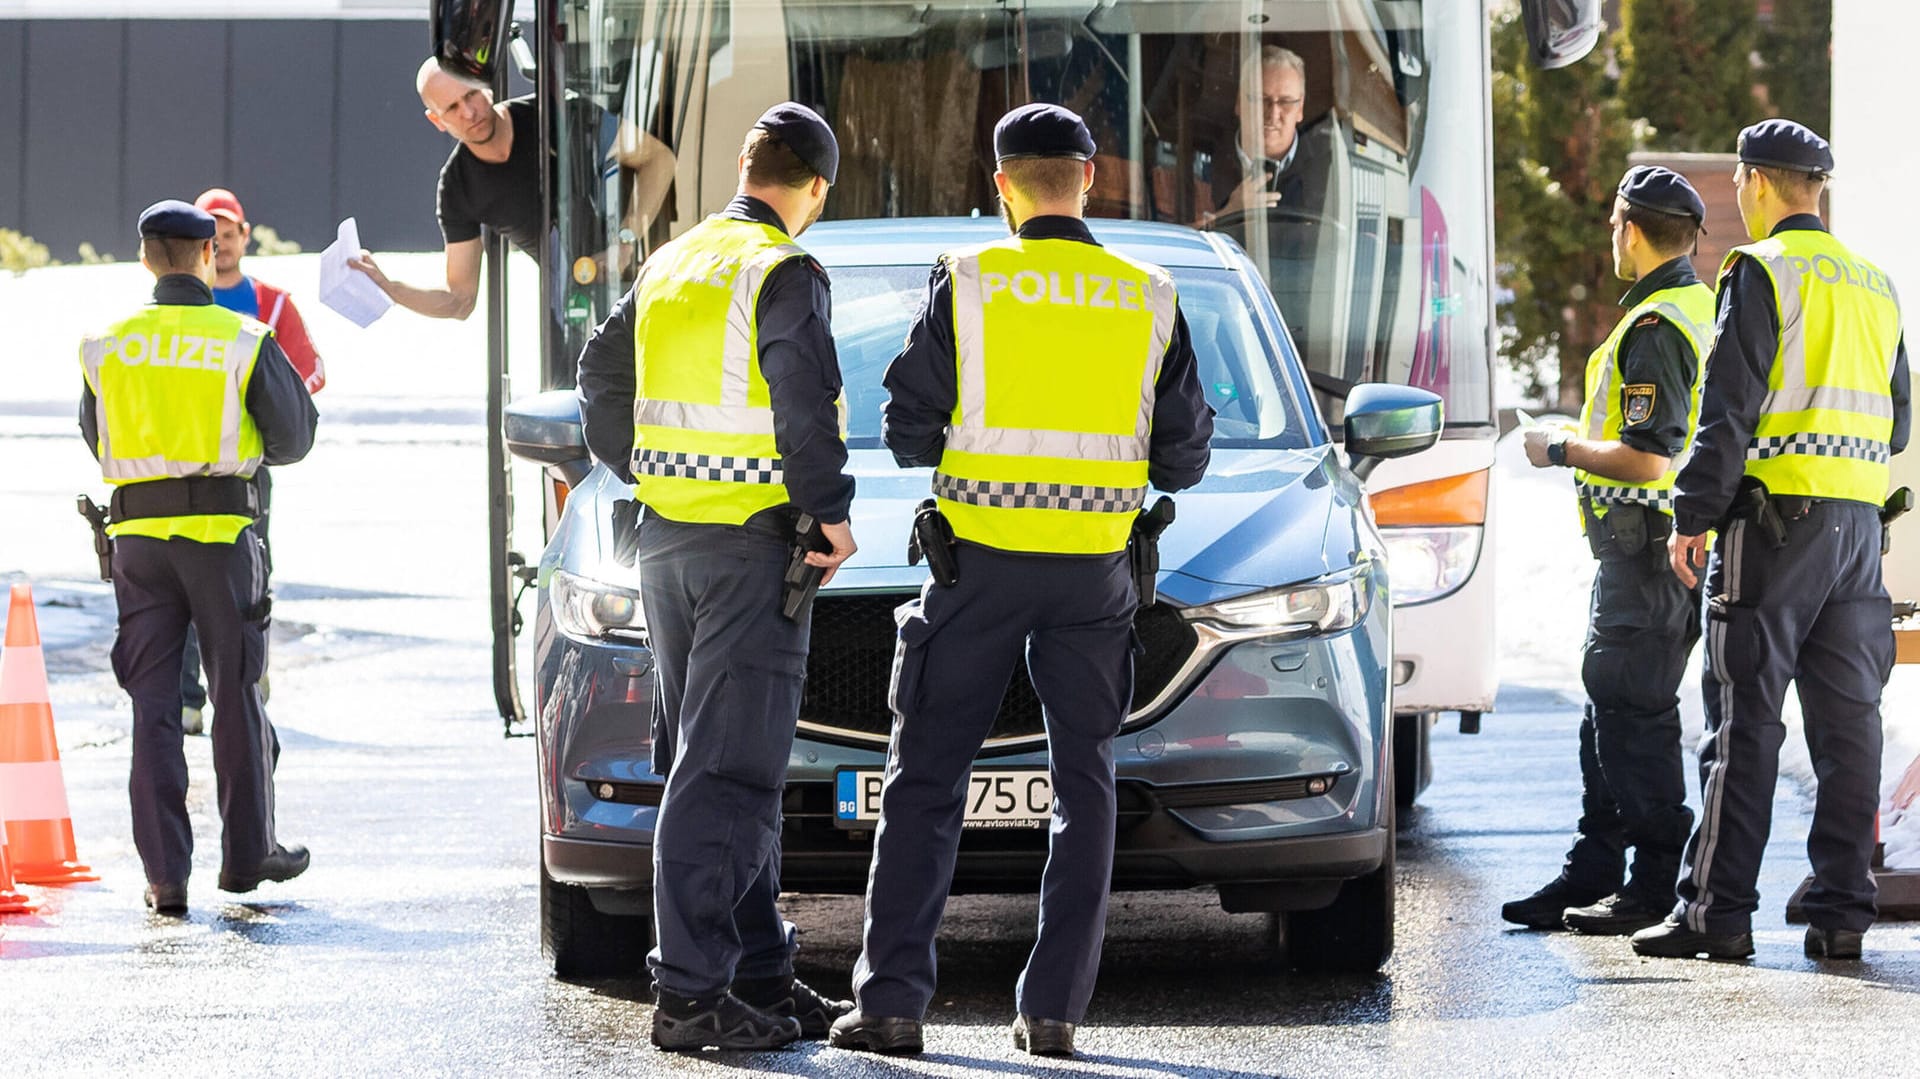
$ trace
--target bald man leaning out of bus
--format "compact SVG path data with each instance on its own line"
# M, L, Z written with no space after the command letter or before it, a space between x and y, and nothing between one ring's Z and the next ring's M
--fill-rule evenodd
M419 69L415 81L429 122L459 142L440 172L436 210L445 245L446 271L443 285L416 285L389 279L366 250L349 264L369 276L395 303L428 317L466 319L477 305L482 257L482 226L498 230L520 250L538 259L544 217L540 203L538 106L531 95L496 104L489 89L445 70L431 57ZM645 235L673 180L674 157L664 144L630 124L620 123L605 157L637 173L625 223L634 235Z

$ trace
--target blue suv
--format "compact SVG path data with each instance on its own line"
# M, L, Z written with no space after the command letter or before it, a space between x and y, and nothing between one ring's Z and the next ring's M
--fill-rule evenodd
M1376 460L1426 449L1440 433L1440 399L1416 388L1364 384L1345 401L1346 464L1312 406L1307 378L1275 305L1248 257L1227 238L1167 224L1090 221L1100 242L1172 271L1216 422L1210 475L1178 498L1178 520L1163 537L1158 600L1137 613L1136 685L1130 714L1114 743L1119 799L1114 889L1215 888L1226 911L1266 913L1291 965L1306 970L1376 970L1393 949L1394 853L1390 604L1384 549L1358 480ZM637 971L651 942L651 837L664 780L650 770L652 663L635 567L631 488L587 458L571 391L549 391L508 408L505 435L514 454L541 464L571 492L537 570L535 711L542 785L542 946L563 976ZM928 268L942 251L1004 236L999 221L978 218L827 222L808 230L802 244L830 270L856 500L851 515L861 550L816 598L805 694L785 789L782 885L791 892L863 893L889 731L888 684L895 639L894 608L919 593L927 574L905 562L912 509L929 494L929 470L900 470L881 442L882 376L922 298ZM1049 794L1042 710L1024 671L1016 671L975 769L953 892L1034 891L1046 855Z

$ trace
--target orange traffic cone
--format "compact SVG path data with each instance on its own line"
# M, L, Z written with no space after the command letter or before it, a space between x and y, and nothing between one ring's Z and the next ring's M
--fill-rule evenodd
M4 647L0 647L0 811L12 850L14 876L23 883L59 884L100 879L85 865L79 864L56 741L42 653L29 585L13 584Z
M37 909L37 903L23 893L15 891L7 845L5 841L5 828L0 826L0 915L31 912Z

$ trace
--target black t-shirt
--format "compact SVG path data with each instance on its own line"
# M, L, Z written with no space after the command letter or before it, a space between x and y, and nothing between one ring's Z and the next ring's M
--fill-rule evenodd
M538 108L531 97L510 100L505 105L513 130L509 159L497 165L480 160L466 146L458 144L441 170L437 198L437 217L447 245L480 238L482 225L499 230L517 249L537 257L542 223L540 196Z

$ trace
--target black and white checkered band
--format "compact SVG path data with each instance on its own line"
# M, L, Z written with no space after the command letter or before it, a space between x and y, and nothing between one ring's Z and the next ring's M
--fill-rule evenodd
M1590 484L1579 488L1596 505L1621 505L1632 504L1645 505L1669 513L1673 512L1674 492L1670 489L1653 489L1649 488Z
M1012 483L966 480L935 472L932 489L937 496L962 504L995 508L1069 510L1099 513L1121 513L1137 511L1145 502L1146 487L1122 488L1085 485L1037 483Z
M689 479L717 482L775 485L784 482L781 458L713 456L709 455L640 450L633 454L631 469L636 476Z
M1752 440L1747 451L1747 460L1764 460L1773 457L1794 454L1857 459L1879 464L1890 464L1891 451L1888 443L1864 437L1814 433L1799 433L1794 435L1759 437Z

